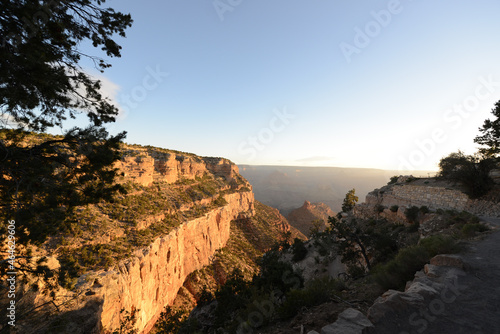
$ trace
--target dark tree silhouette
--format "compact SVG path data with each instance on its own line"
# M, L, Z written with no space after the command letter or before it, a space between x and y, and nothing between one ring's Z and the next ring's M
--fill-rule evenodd
M16 220L16 236L22 240L42 241L44 237L58 228L68 210L78 205L109 197L121 188L114 183L117 171L111 167L120 156L118 148L126 133L110 136L104 128L105 123L114 122L119 110L100 93L101 83L87 74L79 64L83 57L93 60L96 68L102 72L111 65L104 59L82 53L78 46L85 41L91 41L93 46L102 50L107 57L119 57L121 48L113 39L115 35L125 36L125 29L133 23L130 15L117 12L110 8L102 8L104 0L55 0L39 1L17 0L2 0L0 7L0 193L1 235L5 236L7 220ZM89 126L82 128L76 127L65 131L65 135L56 137L42 134L55 127L64 128L65 121L80 114L88 116Z
M484 155L491 158L496 158L500 152L500 101L495 103L495 108L492 109L492 114L497 118L493 120L487 119L484 122L483 127L479 128L482 135L478 135L474 140L475 143L485 146L487 146L479 149L479 152Z
M465 155L463 152L459 151L442 158L439 163L440 170L438 174L439 177L462 184L465 188L466 193L472 198L477 198L487 193L491 188L493 184L493 181L489 175L490 171L495 167L495 161L491 158L485 158L478 155Z

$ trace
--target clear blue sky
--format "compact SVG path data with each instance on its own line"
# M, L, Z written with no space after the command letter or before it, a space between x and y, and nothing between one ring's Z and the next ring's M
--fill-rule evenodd
M209 156L222 156L240 164L366 167L389 169L435 169L441 157L459 149L471 154L475 149L473 139L496 101L500 99L500 4L498 0L452 1L408 0L394 1L216 0L148 1L114 0L105 5L131 14L135 22L125 38L116 39L123 47L121 58L110 60L113 66L104 73L105 89L124 111L119 121L110 127L111 132L128 131L126 142L164 147ZM82 46L87 52L100 55L98 51Z

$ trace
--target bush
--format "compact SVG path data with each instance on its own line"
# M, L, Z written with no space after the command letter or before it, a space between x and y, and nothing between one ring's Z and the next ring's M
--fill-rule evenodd
M394 205L390 207L390 211L393 212L397 212L399 208L399 207L398 205Z
M411 246L400 250L394 259L385 264L377 266L374 270L374 279L383 289L402 289L407 281L412 279L416 271L421 270L424 265L434 256L438 254L455 253L461 250L453 238L439 235L435 235L421 240L419 245L415 246Z
M389 183L388 181L388 185L393 184L395 184L397 181L399 177L400 176L395 175L397 176L393 176L391 177Z
M420 210L418 207L414 206L413 206L409 208L408 208L405 213L406 218L411 222L416 222Z
M383 289L402 289L407 281L412 279L416 271L420 270L428 261L431 258L423 246L411 246L401 250L394 259L383 265L377 266L374 270L374 279Z
M434 235L426 238L421 239L419 245L423 247L429 254L431 258L432 257L438 254L450 254L459 252L460 248L456 240L449 236L438 235Z
M281 261L279 252L275 251L272 251L264 254L259 263L261 269L259 275L254 277L252 284L261 290L266 291L281 291L282 293L286 293L292 289L297 289L303 286L303 278L301 274L295 271L293 267L290 263Z
M412 224L405 230L409 233L412 233L417 232L420 226L421 225L417 222Z
M465 155L463 152L459 151L441 159L439 163L440 170L439 177L449 180L461 183L465 188L466 193L468 194L470 198L477 198L487 193L492 187L493 181L489 175L490 171L495 167L495 160L490 158L482 158L478 156L470 155Z
M292 290L287 294L285 302L278 308L278 316L283 319L287 319L294 316L304 307L309 307L318 305L330 301L330 298L336 293L345 289L345 284L341 280L333 279L327 276L328 277L319 278L309 282L303 289Z
M305 246L303 241L297 238L296 237L292 246L292 250L293 256L292 261L297 262L303 260L306 256L308 252L307 248Z
M489 228L485 225L480 223L477 223L473 224L467 224L463 226L461 230L462 234L466 237L470 237L474 236L476 232L480 232L478 233L484 232L489 230Z
M375 208L376 213L382 213L384 210L385 208L386 207L380 204L378 204Z
M199 297L197 301L197 306L202 306L206 305L210 303L214 300L214 296L213 293L208 290L206 286L205 286L201 292Z
M426 214L430 212L429 208L426 206L421 206L420 208L420 212L423 212L421 213Z

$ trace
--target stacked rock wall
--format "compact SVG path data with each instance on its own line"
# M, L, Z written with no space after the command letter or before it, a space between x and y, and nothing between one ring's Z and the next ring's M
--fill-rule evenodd
M404 184L394 184L396 185L387 186L369 193L366 197L365 203L372 208L379 204L388 207L395 205L408 207L413 206L426 206L430 209L434 210L439 209L450 209L460 211L467 211L477 215L496 216L500 216L500 204L483 200L475 200L471 199L464 193L458 190L444 187Z

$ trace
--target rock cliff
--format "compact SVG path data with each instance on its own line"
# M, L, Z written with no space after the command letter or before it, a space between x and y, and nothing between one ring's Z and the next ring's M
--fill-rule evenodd
M290 224L299 230L305 235L309 235L311 228L316 227L322 232L326 228L329 216L335 216L335 214L326 204L322 203L310 203L309 201L305 201L302 207L295 209L286 217ZM318 222L318 226L314 226L314 222Z
M102 306L99 318L100 322L99 328L115 329L120 326L120 310L138 310L136 328L142 332L148 332L154 324L166 305L170 305L176 297L178 291L190 273L210 263L210 258L216 250L225 246L229 238L231 220L237 219L241 212L252 213L254 204L253 193L248 192L225 195L227 204L208 213L204 216L186 222L167 235L158 238L147 247L136 251L131 259L120 263L115 270L87 274L83 279L86 283L77 288L95 293L95 297L102 299ZM97 280L99 285L95 286Z
M171 184L183 179L193 180L202 177L208 173L215 175L222 176L228 181L232 181L239 173L238 167L227 159L207 157L201 157L191 154L178 152L159 148L148 148L134 145L136 146L125 146L124 150L125 156L120 162L117 162L115 167L120 169L124 174L124 180L131 180L136 183L146 186L150 185L154 182L165 182Z
M189 274L209 264L215 252L226 245L230 237L231 225L238 220L241 224L255 215L255 203L251 185L239 175L238 168L227 159L200 157L190 154L156 148L136 146L124 146L124 159L115 165L124 173L121 182L128 188L129 194L118 198L113 202L105 202L77 209L72 217L67 218L71 221L70 230L53 236L35 251L41 256L51 254L51 266L63 281L66 288L58 287L50 298L47 285L34 277L28 277L28 283L19 287L20 304L26 309L37 309L29 317L19 318L18 327L23 333L109 333L118 328L126 319L127 315L133 315L135 319L130 325L140 333L148 333L164 308L172 303Z

